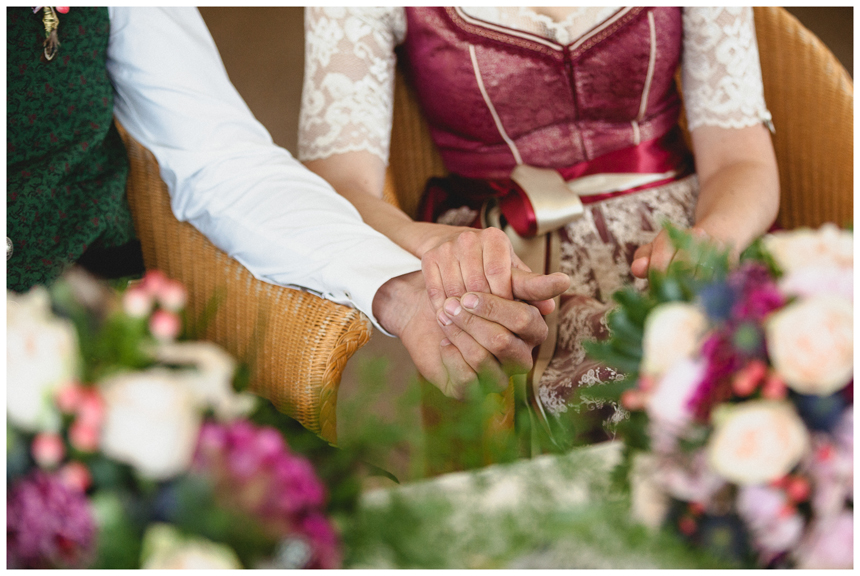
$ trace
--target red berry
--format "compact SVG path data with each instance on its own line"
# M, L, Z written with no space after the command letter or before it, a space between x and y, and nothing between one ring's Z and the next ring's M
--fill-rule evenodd
M683 516L678 523L679 528L682 533L689 536L696 532L697 527L696 523L694 519L688 516Z
M794 502L797 503L806 501L809 497L811 490L809 481L805 478L799 476L795 476L790 478L785 488L787 496Z

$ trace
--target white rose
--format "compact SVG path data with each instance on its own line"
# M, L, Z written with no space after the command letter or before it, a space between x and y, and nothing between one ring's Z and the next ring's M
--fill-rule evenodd
M851 380L853 373L853 304L844 298L820 295L796 301L771 315L767 320L765 326L767 346L773 367L782 377L788 386L799 393L824 396L831 394L843 387Z
M172 371L164 368L154 368L143 372L126 373L114 376L101 383L105 404L105 417L100 440L103 454L134 466L144 476L155 479L164 479L186 471L192 459L201 422L199 403L186 381Z
M44 287L38 286L22 296L7 291L7 414L12 423L30 432L55 428L59 425L58 415L53 407L52 397L55 390L75 379L78 372L79 352L77 336L74 326L68 321L51 314L49 294Z
M151 524L144 535L141 554L142 558L141 567L145 569L196 569L201 570L224 569L241 569L242 565L236 553L226 544L218 544L202 537L193 537L185 536L172 526L165 524Z
M644 327L642 373L650 375L658 375L665 372L678 361L692 356L699 348L701 338L707 327L707 317L696 305L683 302L671 302L656 306L646 319Z
M256 396L246 393L237 394L231 385L236 366L236 362L228 353L218 346L209 342L199 341L197 342L172 342L159 346L155 352L156 358L162 362L178 365L192 365L194 369L183 374L184 379L200 404L212 408L217 418L227 420L246 415L253 410L256 400Z
M763 240L766 249L772 256L783 272L788 273L807 267L818 267L853 268L853 232L841 230L832 223L826 223L817 230L805 228L777 232L766 235Z
M722 405L713 415L715 426L706 448L708 463L713 470L728 480L740 485L751 485L764 483L784 476L798 463L807 451L810 443L808 432L791 403L786 401L754 400L732 406Z

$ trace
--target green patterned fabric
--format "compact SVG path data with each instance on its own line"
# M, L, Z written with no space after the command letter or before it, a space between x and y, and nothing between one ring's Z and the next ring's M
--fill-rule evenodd
M36 284L49 284L90 247L111 247L125 244L135 237L125 193L128 163L125 149L113 123L113 92L105 66L110 24L107 8L72 8L68 14L59 14L59 51L51 62L42 61L42 42L45 38L41 11L34 14L32 8L7 8L7 235L13 242L13 256L7 263L7 288L23 292Z

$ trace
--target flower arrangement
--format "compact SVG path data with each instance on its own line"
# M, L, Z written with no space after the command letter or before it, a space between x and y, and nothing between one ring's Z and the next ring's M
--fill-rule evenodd
M181 332L186 295L182 285L153 270L120 294L75 269L50 289L38 287L26 294L7 293L7 568L144 568L340 567L340 540L326 513L328 493L308 459L290 449L279 429L252 421L259 411L253 395L235 391L236 362L220 348L208 342L183 340Z
M746 252L737 266L730 266L727 254L671 229L674 243L692 257L672 264L665 275L653 275L645 294L627 288L614 296L619 305L607 316L611 339L589 346L591 354L627 372L627 378L607 389L606 394L630 412L619 429L628 457L625 462L633 514L651 527L667 523L688 540L736 560L766 567L852 568L853 554L853 233L826 224L817 230L779 231L767 235Z

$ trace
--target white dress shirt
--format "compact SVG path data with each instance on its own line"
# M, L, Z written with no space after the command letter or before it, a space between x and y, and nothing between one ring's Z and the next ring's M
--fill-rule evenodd
M363 223L353 206L320 177L309 171L284 149L275 145L266 129L255 118L229 80L213 40L199 12L193 8L140 8L110 7L111 28L106 67L115 88L115 115L129 133L155 155L171 196L172 210L179 220L190 222L216 245L245 266L258 279L275 284L306 289L338 303L353 305L372 319L372 301L381 284L394 277L419 270L421 261Z

